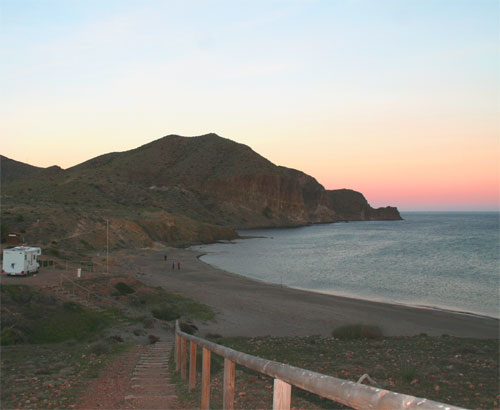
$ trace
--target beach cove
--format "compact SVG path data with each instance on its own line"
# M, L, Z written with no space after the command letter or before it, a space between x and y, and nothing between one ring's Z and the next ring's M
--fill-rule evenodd
M317 293L284 287L246 278L209 265L199 260L200 253L191 249L169 248L158 248L133 251L121 251L114 254L112 258L119 270L148 284L161 287L210 306L216 312L216 322L197 323L201 337L209 333L225 336L301 336L316 335L329 336L334 328L347 324L361 323L379 326L385 336L412 336L424 333L430 336L446 335L470 338L499 338L499 319L424 308L420 308ZM181 262L181 269L172 269L172 263Z

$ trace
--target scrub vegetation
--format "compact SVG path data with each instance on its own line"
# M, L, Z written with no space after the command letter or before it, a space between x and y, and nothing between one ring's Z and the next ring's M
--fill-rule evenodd
M499 340L466 339L446 336L430 337L423 335L412 337L349 338L321 337L317 336L286 338L265 337L249 338L224 338L213 334L215 342L252 355L284 363L339 378L357 382L362 375L368 374L380 388L467 408L498 409ZM235 404L235 409L258 408L272 408L273 379L237 365ZM306 409L331 409L346 408L335 403L293 387L292 392L292 407ZM223 359L212 354L212 383L211 408L222 407ZM184 408L199 407L200 387L199 381L194 394L188 394L186 383L178 384L178 393ZM201 356L196 362L201 364Z
M179 317L186 321L193 319L213 320L215 314L209 307L158 288L149 287L137 280L120 276L102 276L94 279L80 280L79 284L106 299L116 302L121 308L109 307L98 313L72 301L62 301L46 290L24 285L1 285L1 342L2 346L1 365L1 407L25 409L72 408L90 379L97 377L107 363L119 354L129 350L136 343L153 343L161 338L151 333L168 325L163 322L155 323L154 317L167 320Z

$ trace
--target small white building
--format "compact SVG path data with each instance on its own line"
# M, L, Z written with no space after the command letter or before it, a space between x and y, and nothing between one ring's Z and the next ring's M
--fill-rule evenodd
M37 256L41 255L41 248L37 247L32 247L19 246L3 250L3 258L2 275L27 275L38 272L39 266L40 266L37 260Z

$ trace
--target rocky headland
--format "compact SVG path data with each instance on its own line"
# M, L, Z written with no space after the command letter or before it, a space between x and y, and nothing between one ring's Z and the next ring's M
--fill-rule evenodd
M402 219L395 207L373 209L361 193L347 189L327 190L312 177L300 171L275 165L246 146L212 134L197 137L185 137L170 135L130 151L105 154L65 170L59 167L39 168L1 156L2 190L2 232L13 231L24 232L29 243L38 243L60 248L70 247L83 250L102 249L106 238L106 221L110 223L109 243L114 249L141 246L150 246L156 242L178 245L237 238L236 228L288 227L345 221L388 220Z

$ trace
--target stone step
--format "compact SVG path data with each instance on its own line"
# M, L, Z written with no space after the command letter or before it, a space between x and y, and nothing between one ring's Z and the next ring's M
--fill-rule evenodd
M149 395L129 395L125 396L125 400L143 399L156 398L163 398L167 399L176 398L178 397L174 394L166 395L151 395L147 394Z
M158 380L159 378L156 376L149 377L143 376L141 377L135 376L130 379L133 382L139 382L143 381L145 382ZM164 381L166 383L170 383L171 378L163 378L163 376L160 380Z
M168 372L170 369L166 367L137 367L133 370L136 372L142 373L146 372L157 373L168 373Z
M132 385L132 388L135 389L159 389L168 390L169 386L168 384L164 383L159 383L155 384L138 384Z
M170 358L173 345L171 341L162 341L146 347L136 363L130 379L131 385L130 391L125 397L125 401L133 401L129 404L134 408L149 409L156 409L159 403L164 402L167 404L176 400L175 385L171 383L170 364Z
M169 367L169 363L156 363L150 362L152 363L139 363L135 366L147 367L160 366L166 367Z

